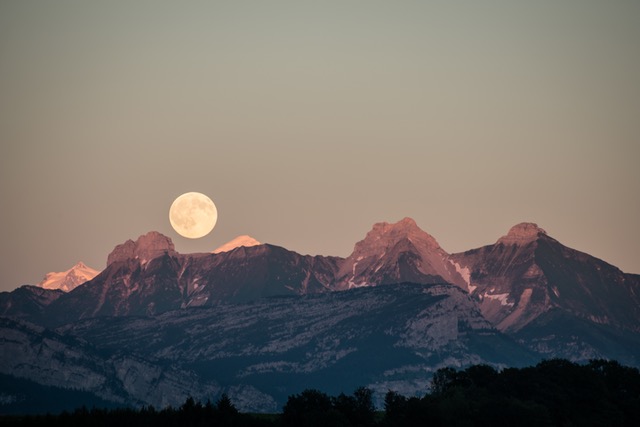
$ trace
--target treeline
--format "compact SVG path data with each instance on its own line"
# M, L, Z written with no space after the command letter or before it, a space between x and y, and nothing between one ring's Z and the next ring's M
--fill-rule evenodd
M613 426L640 426L640 371L635 368L625 367L614 361L595 360L583 365L559 359L540 362L537 366L519 369L509 368L499 372L490 366L478 365L459 371L450 368L440 369L433 376L431 393L421 398L407 398L389 391L385 397L385 425L390 426Z
M46 415L14 416L0 417L0 426L29 426L78 427L82 426L101 427L170 427L174 426L185 427L238 426L257 427L274 425L273 421L267 416L243 414L238 411L227 395L223 395L214 405L209 401L203 404L190 397L178 408L167 407L159 411L152 406L145 406L138 410L129 408L103 409L81 407L72 412L64 412L58 415Z
M372 391L366 388L359 388L351 395L330 396L318 390L307 390L289 397L281 414L265 415L239 413L229 398L224 396L214 404L196 402L190 397L180 408L157 410L149 406L140 410L126 409L102 410L81 408L73 412L56 415L0 418L0 424L8 426L44 425L49 426L173 426L275 426L279 427L352 426L368 427L423 426L636 426L640 425L640 371L635 368L625 367L614 361L595 360L583 365L559 359L541 362L534 367L497 370L487 365L476 365L463 370L448 368L440 369L434 374L431 391L421 397L406 397L389 390L384 397L384 411L375 411Z

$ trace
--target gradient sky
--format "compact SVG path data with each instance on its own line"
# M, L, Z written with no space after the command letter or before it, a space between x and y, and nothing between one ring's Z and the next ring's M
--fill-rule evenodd
M48 271L64 271L80 260L97 269L104 268L108 253L118 244L154 229L171 237L180 253L210 251L241 233L303 253L346 256L375 222L412 217L450 253L493 243L517 222L534 221L563 243L608 261L627 272L640 273L640 1L457 1L182 1L0 1L0 186L2 240L0 290L11 290L24 283L38 283ZM168 210L174 198L186 191L202 191L215 201L220 215L214 232L197 242L180 237L169 225Z

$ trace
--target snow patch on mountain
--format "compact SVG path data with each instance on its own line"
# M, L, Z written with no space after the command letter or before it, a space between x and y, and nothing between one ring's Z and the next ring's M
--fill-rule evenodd
M502 331L505 331L521 323L526 324L529 320L526 315L526 312L530 302L533 290L527 287L522 293L519 299L518 304L514 310L497 325L497 328Z
M471 272L468 266L464 267L463 267L458 263L454 261L450 261L455 268L458 273L466 283L468 288L469 293L473 293L473 292L476 288L477 287L471 285L470 276L471 276Z
M252 237L248 235L241 235L226 243L214 250L212 253L216 254L224 252L228 252L233 250L239 247L249 247L261 245L261 243Z
M485 292L483 295L486 298L499 301L503 306L513 306L514 304L510 302L508 302L509 293L495 294L490 294Z
M79 262L68 270L61 272L49 272L38 285L39 287L52 290L59 289L65 292L68 292L74 289L78 286L92 279L100 273L99 271L87 266L83 262Z

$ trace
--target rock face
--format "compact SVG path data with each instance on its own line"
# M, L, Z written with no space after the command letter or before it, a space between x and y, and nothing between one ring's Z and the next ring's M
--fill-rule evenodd
M528 223L524 222L513 226L506 235L500 238L497 243L507 245L525 245L536 240L541 237L547 235L546 231L534 223Z
M68 292L74 289L78 286L92 279L99 274L99 271L87 266L83 262L79 262L70 269L62 272L54 272L48 273L42 281L37 285L45 289L59 289L65 292Z
M564 246L534 224L523 223L514 227L494 244L451 256L461 267L470 270L470 293L478 303L484 316L499 329L527 342L530 348L552 357L566 357L579 360L598 357L615 357L627 363L637 364L639 347L635 337L640 333L640 283L638 276L625 274L615 267L589 255Z
M108 401L125 405L155 405L162 408L168 405L178 406L189 396L198 396L202 399L218 394L221 388L213 381L202 383L193 372L185 371L152 363L135 356L116 352L106 355L97 351L96 347L68 334L64 335L31 324L0 317L0 335L5 339L0 343L1 355L0 373L33 380L39 384L88 391Z
M152 315L162 312L179 308L183 301L182 293L178 283L178 277L181 270L180 260L177 255L171 256L168 252L150 260L136 256L128 259L111 258L111 262L104 271L91 281L66 294L44 309L49 326L70 322L89 317L104 316Z
M241 304L228 304L169 312L150 318L138 317L96 318L67 325L55 332L8 322L1 334L12 337L10 342L0 344L3 354L10 354L13 361L7 364L2 360L3 371L53 384L91 391L104 398L120 399L130 404L152 404L158 407L184 399L188 392L214 399L226 391L235 402L244 402L239 409L276 412L291 394L311 386L334 393L366 385L379 392L380 398L391 388L409 394L424 393L435 369L444 366L465 366L472 363L486 363L502 366L522 365L535 362L535 355L494 329L482 316L465 292L449 284L433 285L401 284L304 296L274 297ZM117 381L106 381L112 375Z
M640 331L640 326L637 322L640 315L640 296L634 276L624 274L617 268L589 255L564 246L534 224L523 223L514 227L494 244L459 254L452 255L452 259L463 267L470 270L471 292L479 301L483 314L502 331L516 331L524 327L543 313L554 308L561 308L581 317L601 323Z
M444 251L433 237L419 228L413 219L405 218L399 222L392 224L384 222L375 224L364 240L357 243L352 254L345 260L337 274L335 288L339 289L396 283L407 281L417 283L438 283L445 282L457 285L464 289L468 286L449 258L449 254Z
M181 279L186 294L184 306L212 305L221 301L244 302L260 298L278 295L299 295L311 293L320 293L330 291L335 274L342 259L336 257L304 256L277 246L265 244L251 247L242 246L230 251L217 254L188 258L183 264Z
M115 247L113 251L109 254L107 261L107 266L117 262L124 262L133 259L139 260L142 265L150 260L165 254L170 255L176 255L174 245L171 239L157 232L153 231L139 237L136 241L129 240Z

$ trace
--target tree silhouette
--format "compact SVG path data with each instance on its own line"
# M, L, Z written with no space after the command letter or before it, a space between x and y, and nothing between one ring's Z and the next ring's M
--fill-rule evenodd
M169 426L192 427L217 426L250 427L287 426L305 427L330 426L334 427L369 426L407 427L422 426L558 426L610 426L635 427L640 425L640 370L624 366L615 361L593 360L585 365L559 359L551 359L528 368L509 368L498 371L491 366L477 365L461 370L446 368L434 372L431 392L421 397L406 397L389 390L384 397L384 417L376 423L372 391L363 387L356 389L352 395L340 394L334 398L318 390L309 389L288 398L281 415L262 416L240 413L225 393L213 404L209 401L204 405L189 396L177 410L171 407L158 410L153 407L105 409L81 407L72 412L63 412L57 415L31 416L0 416L0 424L4 427L23 426L79 426L158 427Z

